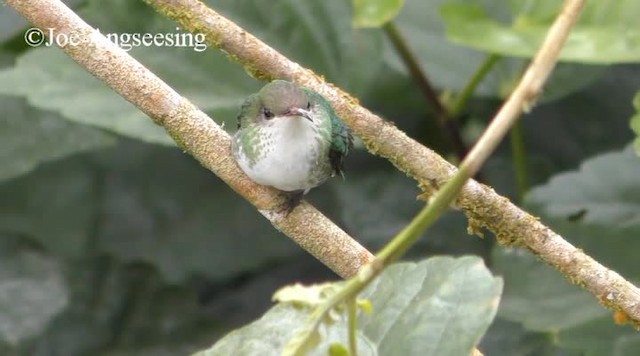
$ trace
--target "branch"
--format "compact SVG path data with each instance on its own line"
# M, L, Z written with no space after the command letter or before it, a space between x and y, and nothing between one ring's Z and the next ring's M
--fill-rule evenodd
M370 152L386 158L400 170L417 180L426 194L431 194L455 174L456 168L429 149L421 145L391 124L357 104L357 100L334 86L326 83L311 71L291 61L235 24L196 0L144 0L159 12L175 20L183 28L193 32L204 33L210 45L218 47L243 65L248 72L259 78L266 79L280 78L294 81L317 91L326 97L339 115L363 141ZM469 231L479 234L484 226L496 235L499 243L507 246L522 245L549 264L562 272L568 280L588 290L606 306L623 312L640 325L640 290L617 273L608 269L572 245L539 221L488 187L471 180L465 186L457 201L469 219ZM550 30L547 38L562 38L578 16L585 0L569 0L558 20ZM528 71L523 80L531 81L530 89L517 95L524 95L524 107L507 109L528 110L539 92L548 74ZM559 43L544 43L537 60L547 58L546 52L559 50L554 48ZM544 74L541 78L530 76Z
M440 97L416 58L409 47L408 44L392 20L383 26L384 31L392 43L398 54L410 73L413 79L424 96L429 103L437 119L437 122L443 134L449 139L451 147L461 161L468 152L457 123L452 117L441 101Z
M277 212L284 199L276 190L254 183L239 169L230 153L230 136L209 117L134 59L92 28L61 2L56 0L7 0L8 4L39 28L55 28L58 33L88 39L77 46L66 46L63 50L77 63L140 109L166 130L182 149L194 156L203 166L211 170L237 192L257 207L272 224L342 277L354 276L360 266L373 259L373 255L322 214L309 204L303 203L286 217Z

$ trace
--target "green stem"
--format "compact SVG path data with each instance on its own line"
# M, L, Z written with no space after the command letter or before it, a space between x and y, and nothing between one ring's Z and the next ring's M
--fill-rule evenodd
M355 298L347 299L348 318L348 330L349 344L350 356L357 356L357 339L356 335L357 323L357 303Z
M501 58L501 56L494 54L489 54L467 83L454 102L451 106L449 111L451 116L455 118L462 113L466 105L478 86L493 67Z
M461 166L457 174L440 189L435 194L430 201L406 227L375 256L381 263L382 267L387 266L401 256L414 244L427 228L433 224L439 216L446 211L462 188L466 182L473 174L470 170L463 166Z
M440 99L437 92L420 65L416 57L409 47L406 41L392 20L383 26L385 32L416 83L433 110L436 116L438 124L443 132L448 138L453 149L456 153L459 159L463 159L467 151L461 132L455 120L452 120L445 106Z
M529 187L528 178L527 159L522 127L522 121L518 120L514 125L510 133L512 156L515 173L517 192L517 201L522 202L525 194Z
M359 293L392 262L402 256L418 239L422 234L442 213L446 211L467 181L473 175L474 170L463 164L456 175L435 193L432 200L415 216L411 223L392 239L376 256L375 260L361 269L356 276L346 281L346 284L313 312L310 320L311 324L304 329L304 334L299 338L295 338L299 350L310 343L313 333L331 310L341 303L349 303L356 298Z

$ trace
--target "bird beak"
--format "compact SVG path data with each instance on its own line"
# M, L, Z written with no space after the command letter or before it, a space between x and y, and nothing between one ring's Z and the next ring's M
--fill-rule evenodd
M305 118L310 121L313 121L311 117L311 112L300 108L292 107L285 114L285 116L299 116Z

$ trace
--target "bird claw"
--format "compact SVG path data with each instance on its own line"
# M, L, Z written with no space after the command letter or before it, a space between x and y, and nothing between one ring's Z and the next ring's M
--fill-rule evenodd
M285 202L281 206L281 211L287 216L299 205L304 195L304 190L298 190L300 191L283 192L286 198Z

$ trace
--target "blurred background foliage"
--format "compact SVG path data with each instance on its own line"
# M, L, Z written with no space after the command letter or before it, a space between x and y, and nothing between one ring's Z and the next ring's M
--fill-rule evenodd
M30 48L22 38L29 25L7 5L0 7L0 275L0 354L67 355L165 355L183 354L205 348L231 330L259 317L269 308L272 291L294 281L320 281L337 277L275 229L251 206L177 148L162 129L55 48ZM359 98L361 104L391 121L414 138L455 162L456 158L436 123L434 115L380 26L400 12L393 21L436 88L449 96L458 94L490 53L501 57L481 83L456 122L468 146L473 143L521 73L558 9L558 1L492 0L475 1L427 0L388 1L386 9L363 12L356 0L356 18L349 1L304 1L210 0L205 2L304 67L309 67ZM507 140L482 170L482 179L499 193L519 202L566 238L637 285L640 279L635 252L640 250L640 163L631 143L640 130L637 98L635 108L631 101L640 88L640 40L639 1L590 2L536 108L522 118L520 133L510 139L526 149L516 156ZM483 239L466 235L465 219L452 211L430 229L408 258L415 259L436 255L478 255L505 284L497 317L479 347L491 355L609 355L633 355L640 345L640 336L628 326L616 326L611 312L599 306L597 300L524 251L498 247L490 234ZM420 207L416 183L395 170L389 163L360 149L347 159L347 180L335 179L310 193L309 200L373 252L407 224ZM205 52L173 47L137 47L129 53L231 131L240 103L263 84L249 77L242 68L211 47ZM139 1L68 0L82 18L103 33L179 32L175 25Z

